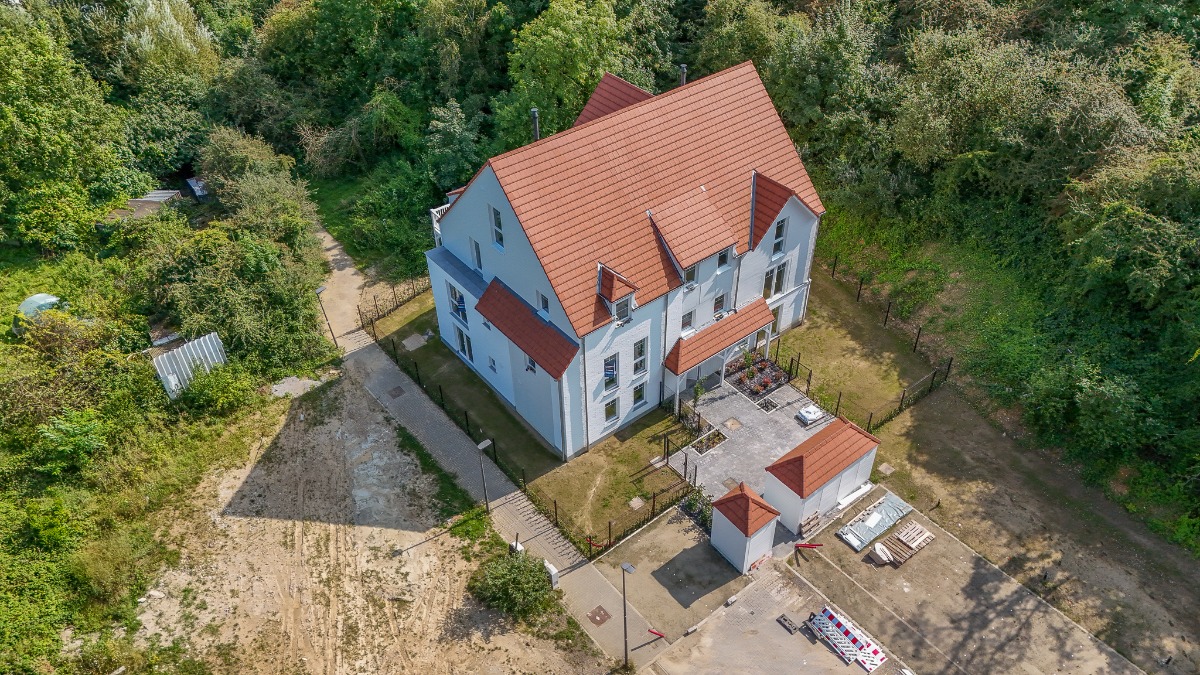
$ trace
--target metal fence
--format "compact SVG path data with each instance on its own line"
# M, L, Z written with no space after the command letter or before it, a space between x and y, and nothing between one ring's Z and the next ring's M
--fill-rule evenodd
M358 323L359 327L369 330L374 340L380 339L375 330L375 322L385 317L430 289L431 285L429 277L425 276L398 283L391 284L387 290L374 293L371 298L357 305Z

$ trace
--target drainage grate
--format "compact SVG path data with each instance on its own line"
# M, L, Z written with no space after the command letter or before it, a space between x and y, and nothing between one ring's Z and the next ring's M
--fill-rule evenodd
M397 386L388 391L388 393L391 398L394 399L404 394L404 390L401 386Z

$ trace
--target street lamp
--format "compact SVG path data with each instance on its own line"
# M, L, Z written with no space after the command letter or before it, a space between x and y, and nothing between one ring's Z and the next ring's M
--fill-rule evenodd
M623 623L624 639L624 663L627 670L629 663L628 630L628 612L625 577L629 574L633 574L636 570L632 564L626 562L621 564L622 574Z
M477 447L480 451L480 460L481 476L483 487L483 492L486 512L490 514L490 504L488 498L486 484L486 476L484 462L484 456L488 447L492 445L492 439L486 439L479 443Z
M335 346L341 348L337 341L336 336L333 330L326 311L324 307L323 302L320 296L327 288L323 285L314 290L317 297L330 334Z

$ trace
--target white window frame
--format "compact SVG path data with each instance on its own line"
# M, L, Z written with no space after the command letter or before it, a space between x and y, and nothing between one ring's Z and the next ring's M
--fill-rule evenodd
M504 247L504 242L503 221L499 210L494 207L489 206L491 218L492 242L499 250L503 251Z
M472 261L474 264L476 270L483 271L483 266L481 248L478 242L472 238L469 239L472 255Z
M526 355L526 371L528 372L537 373L537 365L532 356Z
M619 369L620 367L619 354L615 353L604 358L603 367L606 371L611 360L613 367L613 375L611 378L604 374L603 379L604 389L606 392L616 390L619 386L620 376Z
M681 331L686 333L694 329L694 311L687 311L681 318Z
M717 259L718 265L718 269L724 269L730 267L730 261L732 258L732 248L727 248L718 253ZM721 261L723 257L725 261Z
M698 263L684 269L684 280L685 284L689 284L696 283L698 276Z
M544 316L548 316L550 304L548 297L539 291L537 292L538 312Z
M613 306L613 315L616 320L623 321L629 319L632 311L632 296L627 296L616 301Z
M726 309L726 295L723 293L714 298L713 309L714 315L724 312Z
M614 398L604 403L604 411L606 423L612 423L617 421L620 416L620 412L619 399ZM612 409L612 415L609 414L610 405Z
M786 217L776 221L774 228L774 239L772 247L772 257L783 254L784 250L788 221Z
M493 372L497 372L497 365L494 357L488 357L489 367Z
M473 347L470 335L459 326L455 326L457 342L457 346L459 354L466 357L468 361L473 363Z
M634 343L633 352L633 371L635 375L641 374L647 371L647 364L648 338L642 338ZM640 346L641 354L638 353Z
M465 303L465 294L458 288L453 283L447 282L448 291L450 303L450 311L452 315L464 325L468 325ZM462 297L464 304L463 314L459 314L458 309L458 298Z
M764 298L773 298L778 296L789 290L786 286L786 276L788 263L785 261L767 270L764 276L763 295Z
M633 392L633 408L636 408L646 403L646 398L645 393L646 383L642 382L634 387Z

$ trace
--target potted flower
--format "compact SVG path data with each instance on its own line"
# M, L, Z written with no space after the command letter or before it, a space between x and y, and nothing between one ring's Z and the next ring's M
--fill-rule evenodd
M765 377L762 381L762 385L765 387L770 387L772 384L772 379L769 377Z

